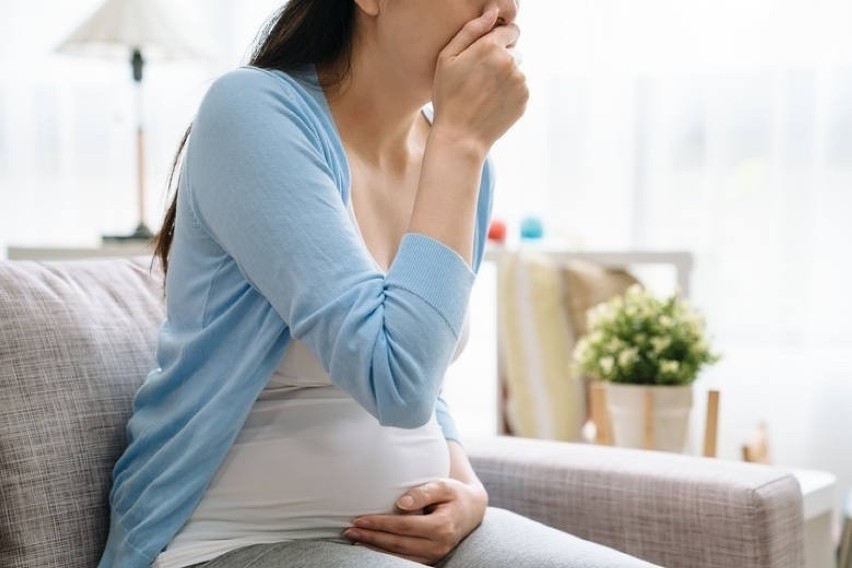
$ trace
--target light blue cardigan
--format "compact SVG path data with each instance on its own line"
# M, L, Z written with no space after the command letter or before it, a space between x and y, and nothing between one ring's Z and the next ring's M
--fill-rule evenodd
M378 271L347 213L351 177L343 148L313 66L292 75L247 67L226 74L211 86L197 113L180 178L176 228L166 286L167 316L158 336L157 365L136 395L127 431L128 446L113 470L110 534L100 567L147 568L186 522L237 435L254 402L278 364L292 336L306 343L338 385L385 425L410 428L424 424L435 412L447 438L458 437L439 391L460 332L476 270L481 262L493 191L491 165L484 167L478 204L473 268L447 246L420 234L406 233L387 274Z

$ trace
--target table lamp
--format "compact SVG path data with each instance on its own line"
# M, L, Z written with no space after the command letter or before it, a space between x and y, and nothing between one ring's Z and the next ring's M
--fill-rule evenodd
M143 72L147 56L161 59L196 58L201 53L182 37L178 27L169 20L167 11L155 0L108 0L56 48L59 53L112 58L128 54L135 88L136 143L138 226L132 235L103 238L107 240L151 239L153 235L146 222L145 207L145 137L142 90Z

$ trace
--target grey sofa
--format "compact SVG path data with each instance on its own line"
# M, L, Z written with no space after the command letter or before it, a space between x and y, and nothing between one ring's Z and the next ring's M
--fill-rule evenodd
M116 259L44 263L0 260L0 568L92 567L99 557L108 526L108 493L111 469L124 446L124 426L130 412L133 393L154 363L155 334L164 312L160 275L150 271L151 259ZM667 567L797 567L803 564L802 501L797 483L789 474L771 468L647 452L497 437L466 442L475 467L488 488L493 505L511 509L556 527Z

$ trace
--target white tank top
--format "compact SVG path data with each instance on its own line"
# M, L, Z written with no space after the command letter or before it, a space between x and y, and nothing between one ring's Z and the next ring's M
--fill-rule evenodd
M341 534L358 515L392 512L395 501L409 488L450 474L448 446L434 415L425 426L410 430L383 426L342 390L334 385L318 360L304 344L294 339L288 344L281 363L255 403L246 422L190 519L156 560L153 568L181 568L204 562L241 547L300 539L343 539ZM469 326L467 318L453 360L459 356L467 341Z

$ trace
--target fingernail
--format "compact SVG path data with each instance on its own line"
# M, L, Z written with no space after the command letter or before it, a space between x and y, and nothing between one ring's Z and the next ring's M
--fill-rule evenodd
M355 525L361 528L370 528L371 524L370 525L370 521L363 519L358 519L354 521Z
M406 495L399 499L397 505L401 508L405 509L410 508L414 505L414 500L410 495Z
M360 538L360 533L356 531L352 530L348 530L344 532L344 536L349 539L356 540Z

